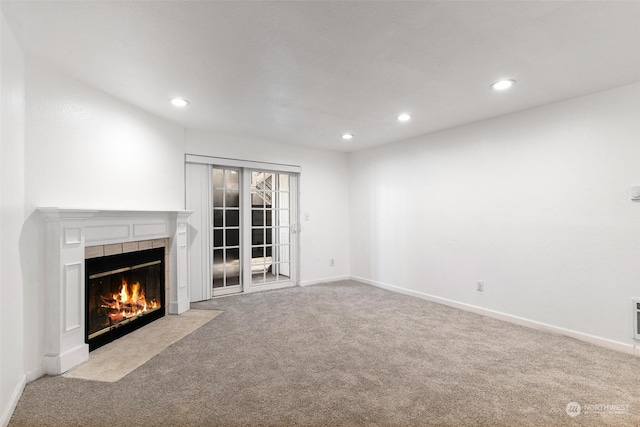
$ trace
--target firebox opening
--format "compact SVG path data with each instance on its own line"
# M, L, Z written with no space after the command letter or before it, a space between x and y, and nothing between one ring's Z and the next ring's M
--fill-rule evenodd
M89 259L85 260L86 284L86 341L91 351L165 315L165 269L164 262L165 256L164 247Z

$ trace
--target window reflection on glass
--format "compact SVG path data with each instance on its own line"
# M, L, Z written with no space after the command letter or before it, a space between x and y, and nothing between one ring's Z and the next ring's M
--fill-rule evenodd
M233 264L240 259L240 250L237 248L233 249L227 249L226 252L226 263L229 264Z
M224 211L220 209L214 209L213 218L213 226L216 227L222 227L223 225Z
M225 187L231 189L238 189L239 187L239 175L238 171L234 170L226 170L225 173Z
M213 193L213 206L215 207L219 207L219 208L223 207L224 201L224 191L225 190L221 189L214 188Z
M225 189L225 205L227 208L232 207L239 207L239 201L240 199L238 190L231 190L227 189L226 191Z
M261 258L265 256L264 249L264 247L253 247L252 250L252 264L255 260L255 262L259 262L260 261L255 259L260 258Z
M252 228L252 245L257 245L255 246L263 245L265 242L264 234L265 232L264 228Z
M239 219L240 217L239 210L235 210L231 209L233 210L227 210L226 213L226 226L236 227L239 226Z
M227 229L226 232L226 246L238 246L239 244L239 229Z
M216 188L223 188L223 182L224 170L222 169L213 169L212 173L213 183L213 187Z
M218 229L214 230L214 247L220 247L224 246L223 237L223 230L221 229Z

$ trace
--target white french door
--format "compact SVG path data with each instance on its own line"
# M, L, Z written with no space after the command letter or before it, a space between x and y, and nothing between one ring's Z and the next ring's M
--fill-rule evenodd
M292 178L291 174L263 171L251 170L247 172L250 182L251 220L250 238L245 243L250 246L251 263L250 268L251 286L259 286L276 282L286 282L291 280L292 231L295 232L296 222L291 220L292 214Z
M281 171L241 165L195 164L187 162L186 172L187 192L187 209L194 211L190 219L192 230L190 254L191 301L198 301L217 296L277 288L295 285L297 281L297 216L298 173L288 171Z

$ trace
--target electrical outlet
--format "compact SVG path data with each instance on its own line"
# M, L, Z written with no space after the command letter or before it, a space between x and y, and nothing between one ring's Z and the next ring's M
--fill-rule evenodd
M330 266L335 266L335 262L334 259L331 259L330 262Z
M477 283L477 291L483 292L484 290L484 281L480 280L478 280Z

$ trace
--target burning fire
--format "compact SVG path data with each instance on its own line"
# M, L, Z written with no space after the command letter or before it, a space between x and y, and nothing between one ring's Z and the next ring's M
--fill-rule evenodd
M102 303L101 308L107 309L109 317L113 323L118 323L126 319L137 316L148 311L159 307L159 303L154 299L147 302L145 296L144 291L138 282L129 285L123 277L121 288L118 293L107 296L101 296Z

